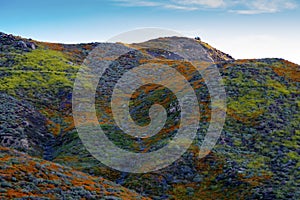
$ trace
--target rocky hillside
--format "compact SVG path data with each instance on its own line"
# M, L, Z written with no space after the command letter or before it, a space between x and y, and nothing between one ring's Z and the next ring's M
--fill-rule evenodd
M299 199L300 175L300 83L300 66L281 59L237 60L203 42L185 38L160 38L139 44L103 44L97 43L70 45L39 42L1 33L0 38L0 114L1 167L1 184L7 185L2 187L1 196L8 198L34 195L51 199L50 193L57 193L56 198L91 199L101 197L128 199L129 190L123 188L121 194L115 191L106 196L106 187L101 180L106 179L136 191L143 196L157 199ZM186 77L197 95L201 112L200 133L207 131L210 118L210 98L207 87L200 74L193 70L193 66L182 58L182 52L177 52L178 47L194 50L189 54L194 54L202 60L210 56L216 63L224 81L227 98L227 115L225 125L218 143L206 158L198 159L198 154L203 135L199 134L190 148L180 159L167 168L147 174L132 174L112 170L93 158L83 145L74 126L72 114L72 93L74 80L83 60L94 47L105 49L108 45L112 51L118 51L120 45L131 50L127 53L114 60L112 66L112 74L107 73L99 82L96 94L97 114L101 126L107 136L118 146L134 152L151 152L164 146L178 130L179 124L180 109L173 109L178 103L171 91L158 85L146 85L135 92L130 102L130 113L138 125L144 125L149 123L148 109L155 103L163 105L169 115L164 128L155 136L138 141L124 135L114 122L109 101L113 88L118 79L128 70L145 63L154 62L171 66ZM57 181L40 186L38 173L43 174L55 174ZM33 169L35 173L28 178L31 169L26 165L22 168L19 163L34 163L44 167ZM21 190L24 180L32 189ZM56 165L54 169L47 168L48 165ZM82 179L73 185L72 180ZM141 197L133 193L131 197ZM17 177L11 174L22 174ZM109 60L108 56L101 59Z
M16 198L29 199L35 198L36 199L108 199L128 199L137 200L148 199L141 196L134 192L120 186L112 182L99 177L94 177L89 175L58 164L39 159L9 148L0 147L1 149L0 156L1 170L0 168L1 176L1 198L12 199Z
M44 152L44 147L53 136L47 129L46 121L46 117L41 114L32 106L24 101L18 100L6 94L2 93L0 95L1 106L0 104L0 133L1 139L0 137L1 146L14 148L21 151L26 152L31 155L38 156L42 156Z

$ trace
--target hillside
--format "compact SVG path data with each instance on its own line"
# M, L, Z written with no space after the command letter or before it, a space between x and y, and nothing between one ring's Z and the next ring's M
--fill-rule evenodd
M1 165L1 198L6 198L10 199L15 198L63 199L67 198L78 199L97 199L101 198L106 199L147 199L135 193L112 182L99 177L94 177L61 165L36 158L31 157L25 154L12 149L1 147L0 159Z
M46 198L58 188L65 188L57 197L77 199L82 198L90 199L104 197L106 188L103 178L138 192L142 196L156 199L300 199L300 172L300 66L282 59L234 60L231 56L216 49L203 42L191 39L174 37L157 39L139 44L105 44L97 43L69 45L63 44L46 43L0 33L0 134L1 154L1 185L1 196L8 198L35 195ZM142 126L149 123L148 111L151 105L158 103L164 106L168 114L167 123L158 135L138 141L124 135L114 122L109 101L113 87L120 76L130 69L144 63L154 62L171 66L185 76L197 95L201 112L200 133L207 131L211 114L210 98L206 84L200 74L175 51L179 45L194 51L190 53L204 60L208 57L213 58L223 78L227 95L227 113L225 125L218 143L206 158L198 159L198 154L203 135L199 134L191 147L180 159L167 168L144 174L131 174L117 171L107 167L94 158L84 147L74 126L72 114L72 98L73 84L81 64L94 47L106 49L107 45L112 51L118 51L120 47L132 49L128 53L117 58L111 66L113 70L112 74L107 74L99 82L96 94L97 115L101 126L110 140L120 147L135 152L151 152L164 146L176 132L179 126L177 119L180 115L179 108L172 112L172 105L179 105L171 91L158 85L147 85L137 90L131 100L130 113L135 121ZM39 172L43 174L49 173L60 174L55 182L40 186L33 181L38 179ZM127 199L141 196L118 185L114 185L117 191L107 195ZM22 169L18 163L33 163L37 165L46 165L40 169L36 167L31 181L28 177L32 169L26 165ZM20 191L24 182L31 183L34 190ZM78 179L77 183L66 185L62 183ZM12 181L11 174L22 174ZM49 169L48 164L57 166ZM110 55L100 59L108 60Z

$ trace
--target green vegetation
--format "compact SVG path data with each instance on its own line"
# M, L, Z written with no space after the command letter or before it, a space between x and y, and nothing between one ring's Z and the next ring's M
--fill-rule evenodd
M228 108L229 108L235 111L236 113L244 115L247 117L256 116L261 114L265 111L264 110L263 108L266 103L266 101L260 91L249 91L249 93L248 93L243 96L239 97L236 99L229 101Z
M30 70L58 72L74 73L79 68L75 66L72 66L72 64L66 57L62 52L54 51L55 50L43 49L39 48L28 53L20 54L15 55L15 60L16 64L10 69L15 70L23 70L25 71Z
M5 92L13 96L17 96L32 102L40 109L50 106L58 106L62 93L70 93L72 89L74 80L79 67L72 64L64 53L39 47L40 48L27 52L17 54L13 54L10 63L13 63L12 66L1 66L0 71L0 91Z
M70 87L73 85L73 81L75 74L79 68L78 66L71 65L68 61L66 57L63 53L54 51L55 50L36 49L31 52L22 54L16 54L14 57L14 63L13 67L6 68L1 67L1 72L4 76L0 81L0 91L5 91L10 93L14 93L19 89L33 89L37 91L53 87L54 86L58 86L62 88L66 87Z

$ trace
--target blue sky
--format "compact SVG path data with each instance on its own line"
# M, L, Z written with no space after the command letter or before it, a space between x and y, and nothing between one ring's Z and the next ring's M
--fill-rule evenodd
M280 57L300 64L300 28L299 24L300 18L300 2L295 0L196 0L89 0L53 0L49 1L35 0L0 0L0 31L38 40L45 41L69 43L90 42L95 41L102 42L120 33L143 27L155 27L174 30L189 37L199 36L205 41L236 58L249 58Z

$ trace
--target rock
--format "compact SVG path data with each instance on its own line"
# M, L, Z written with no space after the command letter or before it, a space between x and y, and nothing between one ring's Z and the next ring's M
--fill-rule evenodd
M2 188L0 188L0 193L6 193L8 191L6 189Z
M187 187L186 189L187 195L192 196L194 193L194 188L190 187Z
M104 199L107 200L123 200L121 198L113 196L105 196Z
M33 49L37 49L36 48L35 44L31 42L27 42L26 45L27 46L32 49L35 50Z
M16 182L18 180L14 177L13 177L10 179L14 182Z
M203 180L203 178L198 174L193 178L193 182L198 183L202 182Z
M18 46L23 48L27 48L27 44L23 41L19 41L17 44Z
M2 182L1 185L2 188L11 188L12 186L12 184L8 182Z

